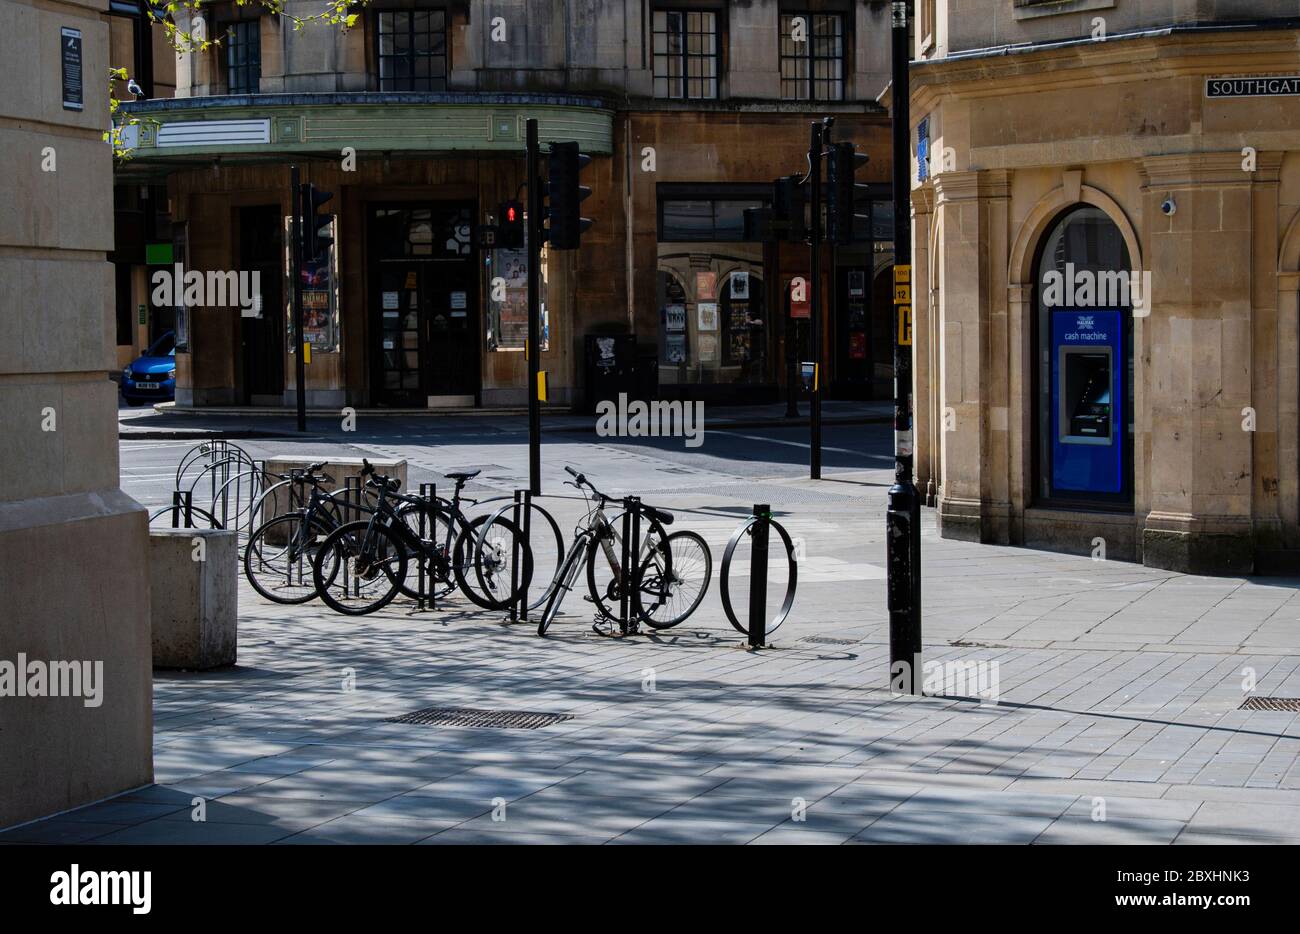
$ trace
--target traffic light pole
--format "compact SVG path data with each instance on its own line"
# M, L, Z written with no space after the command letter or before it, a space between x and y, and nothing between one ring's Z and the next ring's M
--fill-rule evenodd
M920 497L914 482L912 345L910 179L910 147L908 10L906 0L893 0L891 21L893 190L895 241L894 245L895 271L894 301L896 310L894 360L895 380L895 479L888 493L887 530L887 587L890 622L890 682L903 675L907 693L921 694L922 615L921 604Z
M306 432L305 373L304 346L304 319L302 295L301 257L303 252L302 241L302 206L299 167L291 165L291 201L292 209L290 262L292 287L292 308L294 335L296 389L297 428L298 432Z
M816 480L821 478L821 335L820 272L822 228L821 209L822 202L821 171L823 140L823 124L819 121L811 124L809 157L810 169L810 224L809 233L811 273L810 292L810 355L814 365L813 385L810 394L810 478Z
M526 123L527 245L527 280L528 326L526 354L528 375L529 475L529 489L533 495L540 495L540 402L538 396L540 308L540 245L542 233L542 202L539 157L538 124L537 119L528 119Z

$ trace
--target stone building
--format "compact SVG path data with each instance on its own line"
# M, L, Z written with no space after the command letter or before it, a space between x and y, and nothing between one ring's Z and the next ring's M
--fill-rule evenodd
M0 4L0 58L12 65L0 111L0 148L7 164L0 178L0 322L7 338L0 344L0 828L79 805L152 781L151 637L146 511L120 489L114 386L104 376L113 361L111 321L112 269L105 257L113 245L112 157L101 138L109 113L103 78L109 66L109 23L103 0L16 0Z
M872 183L877 240L844 248L821 272L840 298L823 347L833 392L858 397L889 393L891 355L886 268L892 264L888 116L877 101L888 81L888 4L880 0L652 0L502 0L498 2L374 0L349 30L314 24L297 31L256 4L204 3L200 28L222 45L177 58L176 97L131 103L139 144L118 173L118 189L165 184L171 237L147 245L154 260L120 275L119 316L147 303L150 318L179 332L177 406L282 406L296 400L292 351L287 335L286 219L290 212L290 165L332 196L334 247L309 268L307 404L423 408L520 405L526 398L524 253L498 249L481 240L481 227L497 221L498 206L521 193L525 120L538 118L542 142L576 140L593 158L582 179L593 191L582 212L595 221L576 252L549 251L544 260L543 359L553 404L582 402L589 336L631 335L641 389L667 396L754 401L777 398L792 360L807 354L808 327L786 298L791 278L809 275L807 248L745 241L742 211L768 203L775 177L805 171L810 121L834 115L836 139L852 139L872 158L859 180ZM261 282L260 311L250 316L228 307L180 307L147 289L155 272L175 262L190 270L257 271ZM289 13L316 12L321 4L289 1ZM500 276L504 295L488 287Z
M1300 57L1295 0L973 0L920 0L912 77L914 252L916 302L917 478L934 499L944 537L1043 547L1180 570L1231 573L1290 566L1299 542L1297 463L1297 300L1300 288Z

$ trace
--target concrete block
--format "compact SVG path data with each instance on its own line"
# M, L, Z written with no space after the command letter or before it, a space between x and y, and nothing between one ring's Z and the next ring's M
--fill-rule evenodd
M154 668L181 668L201 670L234 664L237 656L237 585L239 570L238 536L235 531L212 529L166 529L151 531L149 553L153 663Z
M333 482L322 484L329 491L344 489L348 477L360 476L363 465L363 458L340 457L329 458L325 455L273 454L265 462L268 486L279 482L276 475L287 474L296 469L303 469L316 462L327 461L323 471L333 478ZM407 461L403 459L365 458L374 466L378 474L399 479L403 491L407 489L408 475ZM256 522L261 523L290 510L290 503L286 487L265 499Z

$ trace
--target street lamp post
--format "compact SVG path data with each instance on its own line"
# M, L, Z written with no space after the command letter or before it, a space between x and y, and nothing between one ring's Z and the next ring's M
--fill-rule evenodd
M910 177L910 129L908 64L909 60L908 11L906 0L893 0L891 20L892 120L895 279L894 298L896 312L894 360L895 382L895 480L888 493L887 530L887 588L890 623L890 682L905 674L905 690L912 694L920 694L921 606L920 497L914 482L911 270Z
M809 156L809 193L810 213L809 232L811 279L809 286L810 312L810 357L813 364L813 381L810 393L810 479L821 479L821 407L820 390L821 332L820 277L822 228L821 207L822 203L821 176L824 124L819 121L811 124Z

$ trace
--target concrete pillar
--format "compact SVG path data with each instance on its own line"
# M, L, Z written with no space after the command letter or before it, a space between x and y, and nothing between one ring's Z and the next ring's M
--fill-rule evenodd
M0 277L6 292L0 311L0 483L0 677L24 655L27 665L78 662L102 672L97 705L84 696L11 696L0 696L0 827L76 806L151 781L151 675L146 512L119 489L116 390L107 373L115 362L114 281L106 256L114 241L111 152L100 138L109 118L104 79L108 62L108 28L101 0L14 1L0 4L0 58L25 65L12 69L0 109L0 149L8 157L0 181ZM81 32L84 110L64 109L62 92L62 28Z
M1144 214L1150 220L1151 346L1164 349L1159 360L1151 359L1144 416L1150 429L1148 513L1143 531L1143 562L1150 566L1190 572L1248 573L1253 563L1252 504L1254 431L1244 430L1243 408L1253 407L1253 308L1252 177L1242 169L1240 151L1153 156L1142 161ZM1159 206L1170 197L1177 206L1172 216L1162 212Z

